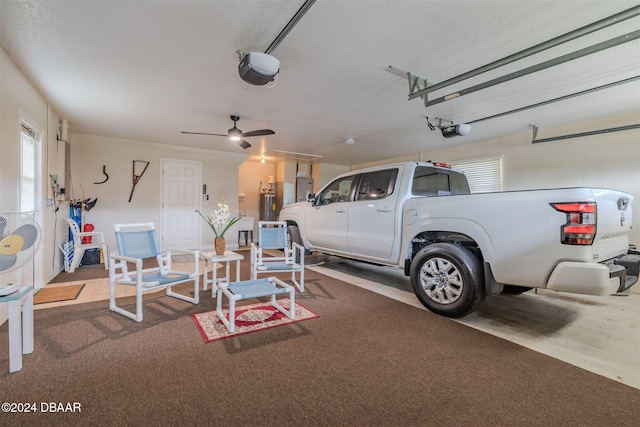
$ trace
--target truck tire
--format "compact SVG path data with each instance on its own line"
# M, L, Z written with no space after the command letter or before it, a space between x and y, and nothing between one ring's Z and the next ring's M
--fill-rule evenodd
M481 261L468 250L460 246L448 243L435 243L420 250L413 259L410 270L410 277L414 292L422 304L432 312L448 317L455 318L462 317L474 311L479 303L484 299L484 278Z
M289 247L292 248L292 243L296 243L304 246L301 238L299 229L297 225L289 225L287 228L289 239ZM295 252L295 262L298 263L300 262L299 256L299 252ZM308 253L305 247L305 255Z

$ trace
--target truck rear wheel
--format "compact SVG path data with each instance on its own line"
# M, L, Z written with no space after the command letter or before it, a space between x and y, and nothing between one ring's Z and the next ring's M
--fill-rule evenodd
M448 243L435 243L420 250L416 255L411 263L410 276L414 292L422 304L432 312L448 317L455 318L462 317L474 311L479 303L484 299L483 286L484 277L480 260L468 250L460 246Z

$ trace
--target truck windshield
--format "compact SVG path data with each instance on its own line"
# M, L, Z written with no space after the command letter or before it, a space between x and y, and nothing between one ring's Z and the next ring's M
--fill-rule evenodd
M427 166L418 166L415 170L413 179L412 190L412 195L432 197L434 196L457 195L461 195L470 194L468 183L465 176L459 172Z

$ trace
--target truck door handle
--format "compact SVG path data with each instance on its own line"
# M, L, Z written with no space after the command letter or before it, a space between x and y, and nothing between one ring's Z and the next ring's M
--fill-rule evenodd
M378 210L376 211L385 213L387 212L391 212L392 210L392 209L385 207L381 207L376 209Z
M338 208L334 211L337 213L343 213L345 212L344 208L340 207L341 208Z

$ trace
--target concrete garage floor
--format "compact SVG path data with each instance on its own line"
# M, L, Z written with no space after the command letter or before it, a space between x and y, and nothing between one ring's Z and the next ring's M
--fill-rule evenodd
M627 296L613 296L597 297L541 290L536 294L534 290L518 295L500 295L487 298L475 312L457 321L468 326L502 338L635 388L640 389L640 294L632 293ZM416 307L426 310L413 293L409 279L399 268L380 266L324 255L311 255L306 262L310 269L364 288Z

